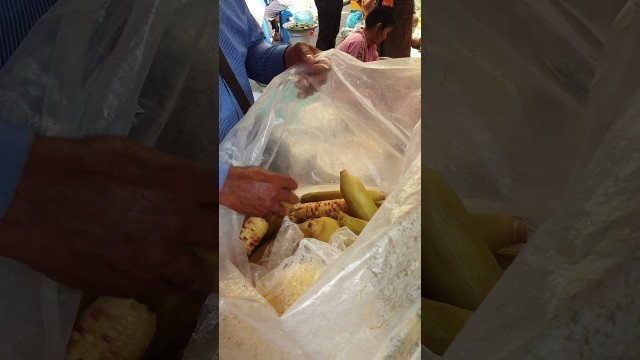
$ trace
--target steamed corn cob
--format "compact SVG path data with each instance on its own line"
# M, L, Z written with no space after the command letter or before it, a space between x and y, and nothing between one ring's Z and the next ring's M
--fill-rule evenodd
M314 238L321 241L328 243L330 240L333 233L340 229L340 226L337 220L327 217L322 217L320 218L308 220L301 224L299 226L305 237Z
M421 336L422 344L437 355L442 356L472 314L471 311L443 303L424 298L422 298L421 314L422 322L422 329Z
M96 300L84 312L73 330L66 354L66 360L137 360L141 358L152 340L156 330L156 316L147 310L146 306L142 305L131 299L125 299L106 297L101 297Z
M339 189L336 190L312 192L305 194L301 197L301 203L315 202L328 200L339 199L344 197ZM386 192L381 191L377 190L369 190L368 192L374 202L384 201L387 195Z
M300 223L310 219L325 217L329 217L337 219L339 212L349 212L349 207L344 199L333 199L335 200L330 200L300 204L293 208L289 215L290 219L295 223Z
M269 229L269 223L265 219L258 217L250 217L246 219L240 232L240 239L244 245L247 250L247 253L250 255L256 247L262 240L266 234Z
M527 239L527 230L525 225L516 220L513 216L498 214L470 214L476 226L483 234L484 239L489 246L492 252L494 253L503 248L515 244L526 243Z
M340 190L353 216L363 220L369 221L377 211L377 207L367 190L360 180L345 170L340 171Z
M489 247L482 239L483 234L475 227L472 219L455 193L435 171L425 167L422 172L426 191L426 200L424 204L423 227L425 232L423 238L422 277L425 293L429 298L474 311L493 287L502 274L502 270L491 252Z
M355 218L348 215L342 212L340 212L338 218L339 226L346 227L354 233L354 234L359 235L368 223L367 221Z

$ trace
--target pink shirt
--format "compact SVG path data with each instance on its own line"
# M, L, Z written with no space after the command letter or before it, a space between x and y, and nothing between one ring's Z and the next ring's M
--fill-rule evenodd
M363 30L359 29L352 33L338 46L338 50L345 52L362 61L365 62L375 61L378 60L377 46L374 44L367 44L366 39L364 35Z

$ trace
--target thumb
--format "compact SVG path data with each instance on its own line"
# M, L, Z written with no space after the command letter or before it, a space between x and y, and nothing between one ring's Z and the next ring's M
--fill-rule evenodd
M299 54L301 55L301 59L308 63L312 63L315 62L314 53L309 45L304 43L298 43L300 44L299 49Z

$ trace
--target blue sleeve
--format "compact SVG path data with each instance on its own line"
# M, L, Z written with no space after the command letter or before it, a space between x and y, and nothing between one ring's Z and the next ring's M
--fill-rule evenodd
M58 0L1 0L0 5L0 69L5 65L38 20L51 8L56 4Z
M223 185L225 181L230 167L228 164L220 163L219 164L219 191L221 190Z
M285 69L284 54L289 45L271 45L265 41L264 35L260 27L257 22L253 20L253 17L246 6L247 11L245 15L249 17L250 28L248 31L249 41L249 45L245 64L249 78L264 84L269 83L273 78L282 73Z
M9 206L27 160L32 141L32 134L26 129L7 123L0 122L0 219L4 217Z

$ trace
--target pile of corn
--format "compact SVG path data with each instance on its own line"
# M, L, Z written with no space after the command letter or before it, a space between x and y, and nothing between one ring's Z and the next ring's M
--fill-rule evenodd
M367 190L360 180L344 169L340 174L340 189L307 193L300 198L300 203L289 208L290 212L288 216L291 221L297 224L306 237L328 242L334 232L343 227L347 227L358 236L373 216L386 197L386 192L374 190ZM279 230L283 217L274 216L269 218L250 217L245 220L240 233L240 239L250 255L262 241L270 235Z
M360 180L344 169L340 174L340 188L336 190L307 193L301 197L300 203L290 207L289 219L297 225L306 238L312 238L329 244L333 234L344 226L357 235L361 233L374 215L386 196L385 192L366 189ZM280 270L271 284L261 284L260 291L281 315L308 290L323 270L323 266L318 267L312 264L296 264ZM273 217L269 219L253 218L246 219L240 233L240 239L250 255L259 244L270 234L278 230L284 218ZM346 246L352 245L347 242Z
M519 252L518 244L525 244L527 236L526 227L511 216L496 214L470 214L452 189L439 174L428 168L423 168L422 172L424 189L426 193L422 228L424 232L422 244L421 274L422 280L422 343L438 356L443 354L467 320L478 307Z

